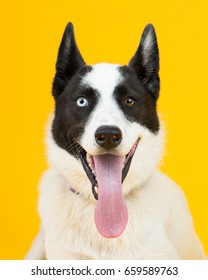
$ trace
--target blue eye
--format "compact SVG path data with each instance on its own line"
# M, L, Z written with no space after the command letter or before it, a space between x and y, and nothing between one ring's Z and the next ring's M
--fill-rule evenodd
M126 97L124 101L125 103L125 105L129 106L129 107L134 105L137 101L136 99L130 96L129 96L127 97Z
M84 97L79 97L78 99L77 97L76 104L80 107L87 107L88 105L88 100Z

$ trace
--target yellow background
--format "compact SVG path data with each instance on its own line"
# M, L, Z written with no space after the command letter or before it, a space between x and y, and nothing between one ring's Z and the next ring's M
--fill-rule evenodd
M206 0L197 1L185 0L164 1L160 0L109 0L101 1L85 0L63 1L59 0L15 1L1 1L0 10L0 107L1 154L0 231L0 259L22 259L29 248L33 238L38 231L39 221L36 208L37 202L37 185L42 172L47 168L43 138L45 122L53 107L53 100L51 96L51 88L57 51L65 26L69 20L74 23L77 42L85 60L90 64L101 62L106 62L126 64L135 52L144 26L150 22L155 25L159 43L161 62L161 94L159 104L159 110L167 128L167 137L166 150L161 169L180 184L186 195L192 212L196 229L208 254L208 148L207 126L208 116L208 4Z

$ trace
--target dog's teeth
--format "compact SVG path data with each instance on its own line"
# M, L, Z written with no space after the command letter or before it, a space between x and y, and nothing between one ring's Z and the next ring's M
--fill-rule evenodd
M87 154L86 158L89 166L93 174L95 175L94 164L93 157L89 154L87 152Z
M122 162L122 168L124 168L126 160L126 157L123 157Z
M94 173L92 162L88 162L89 166L91 169L92 173Z
M97 194L98 194L98 187L96 186L95 185L94 189Z
M87 153L87 154L86 158L88 163L91 163L92 160L90 154Z

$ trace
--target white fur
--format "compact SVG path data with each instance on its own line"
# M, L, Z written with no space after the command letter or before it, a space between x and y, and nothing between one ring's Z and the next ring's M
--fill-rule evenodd
M154 134L139 124L128 121L120 110L112 96L113 89L123 80L117 70L117 65L100 64L95 66L83 81L83 85L89 85L99 91L100 98L96 107L86 125L85 130L80 142L87 152L93 155L98 154L98 148L94 139L95 130L101 125L118 125L123 135L123 141L115 152L125 156L139 137L141 138L134 156L128 175L123 184L123 191L129 214L129 221L126 229L120 237L115 239L105 239L98 233L94 221L94 211L96 203L91 191L91 184L85 173L81 164L76 159L63 149L57 146L51 135L51 129L52 117L49 123L47 142L48 156L50 167L43 176L40 184L39 211L41 219L43 232L38 236L26 258L31 259L42 258L45 253L46 259L206 259L205 255L201 244L194 230L192 219L183 193L175 183L157 170L157 165L160 159L162 149L163 137L162 129L158 134ZM71 186L78 194L70 191Z

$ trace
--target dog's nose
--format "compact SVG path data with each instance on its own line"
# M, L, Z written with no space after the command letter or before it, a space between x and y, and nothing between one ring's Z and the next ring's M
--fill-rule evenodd
M118 127L114 126L102 126L98 128L95 133L95 139L98 145L108 150L112 149L116 147L121 143L122 137L122 133L120 129Z

